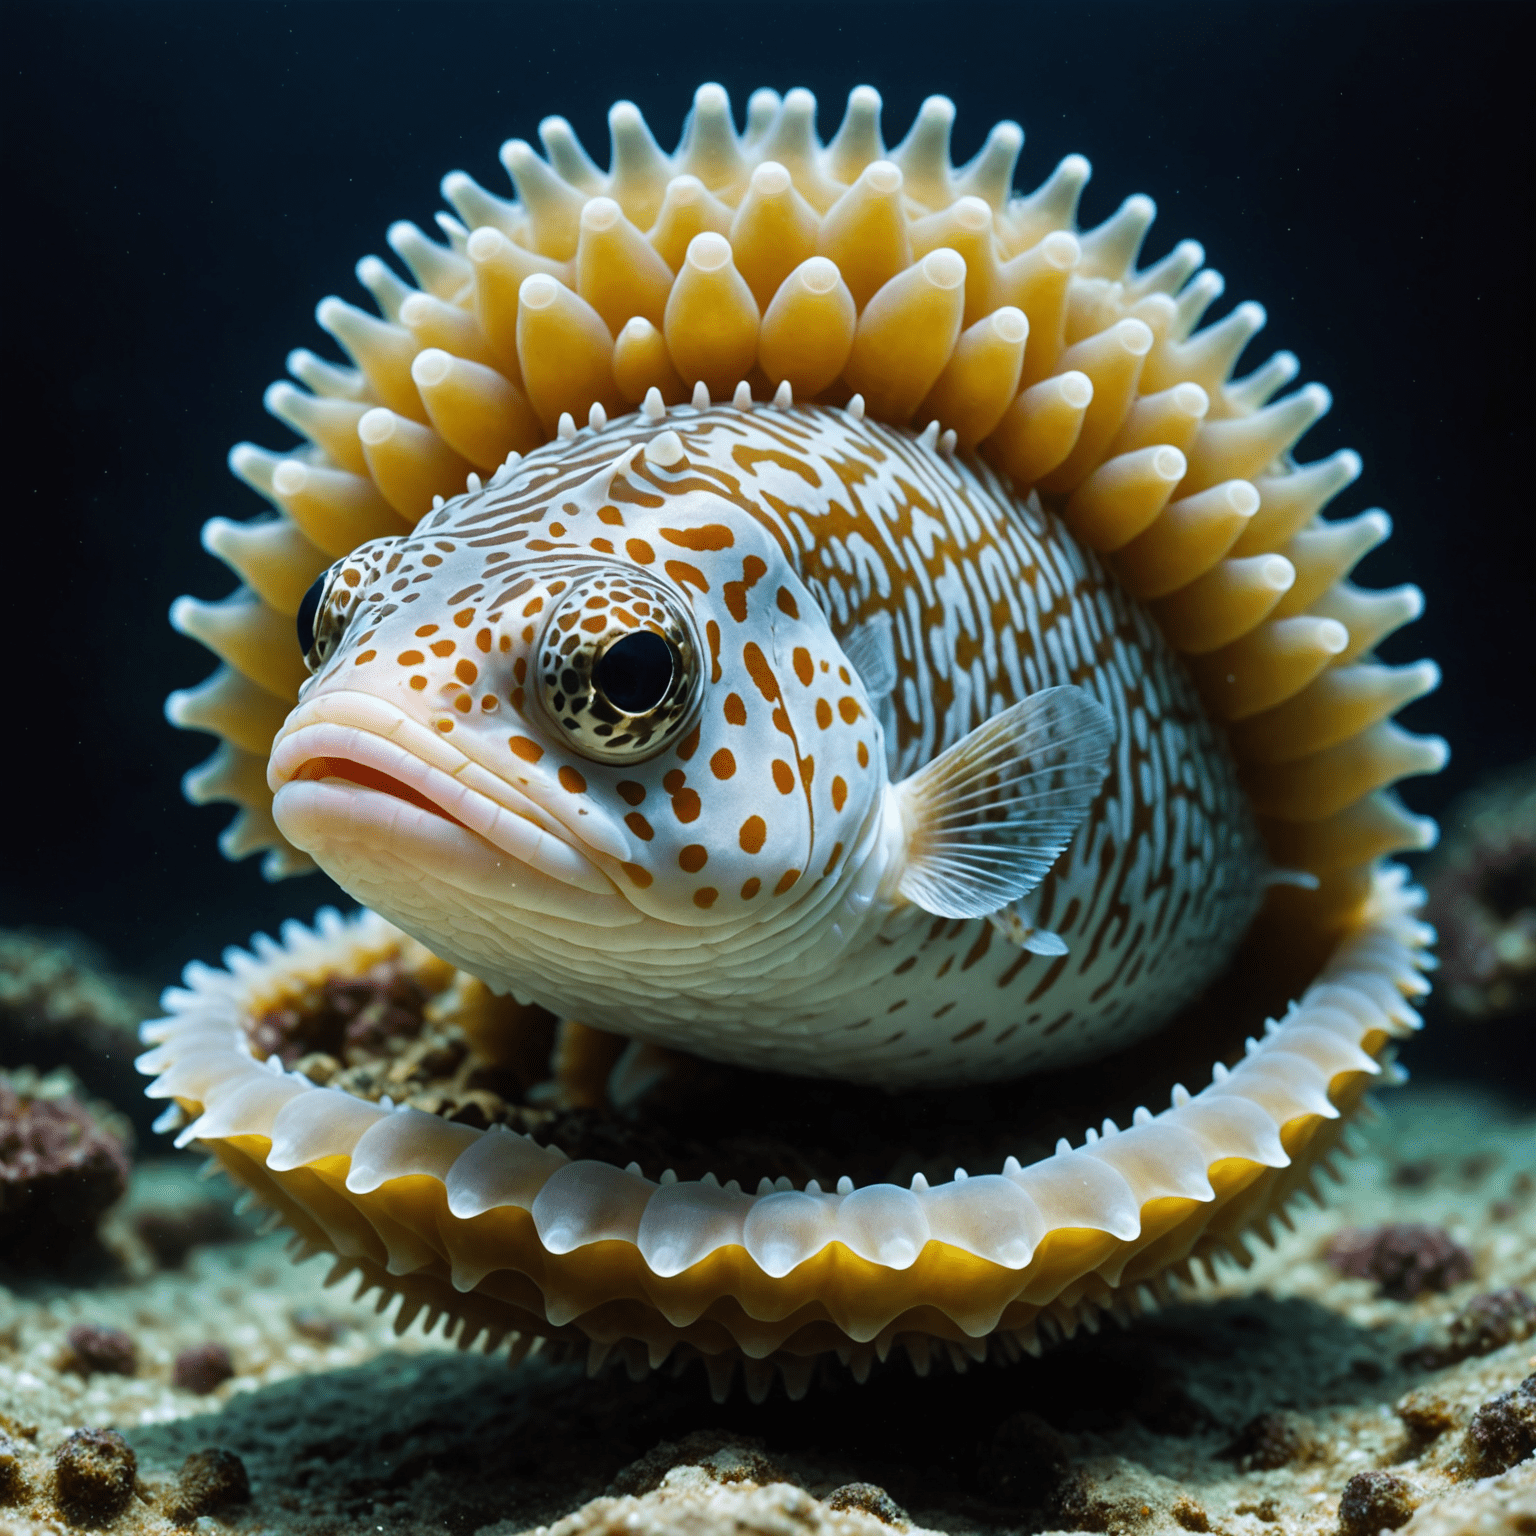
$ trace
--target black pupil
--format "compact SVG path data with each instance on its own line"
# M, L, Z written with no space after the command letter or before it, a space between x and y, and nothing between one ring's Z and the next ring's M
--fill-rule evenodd
M598 662L593 675L593 682L613 706L627 714L642 714L662 703L671 685L674 665L672 649L660 635L650 631L640 631L620 638L607 649Z
M314 643L314 625L321 599L323 595L327 573L323 572L308 589L301 602L296 615L296 628L301 654L308 655Z

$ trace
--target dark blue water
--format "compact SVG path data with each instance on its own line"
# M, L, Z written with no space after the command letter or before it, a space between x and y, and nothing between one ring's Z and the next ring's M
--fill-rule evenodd
M6 634L0 923L81 929L120 964L159 983L196 956L341 895L320 877L268 887L253 862L230 866L214 846L227 809L187 807L177 782L209 745L162 723L162 697L210 671L208 653L171 633L164 612L178 592L220 596L232 583L196 542L204 519L261 510L223 466L233 441L287 442L259 401L293 345L324 347L312 307L327 292L360 300L351 267L399 216L430 226L441 174L457 166L502 189L497 146L559 111L604 160L608 103L630 96L669 146L700 80L722 80L739 108L758 84L816 90L829 134L851 85L868 80L885 95L887 141L898 141L923 95L942 90L957 101L956 159L967 157L996 118L1017 117L1028 134L1019 182L1032 186L1072 149L1095 162L1083 221L1096 222L1137 189L1161 206L1146 258L1192 234L1229 281L1225 305L1256 297L1271 319L1245 364L1287 346L1336 394L1334 412L1305 439L1308 459L1348 444L1365 455L1365 475L1334 510L1386 506L1397 532L1359 573L1372 586L1415 579L1430 597L1427 618L1389 643L1388 659L1438 658L1446 681L1406 722L1449 737L1456 757L1440 779L1407 787L1414 808L1436 813L1485 771L1536 753L1533 699L1530 184L1526 7L1514 4L734 5L9 4L5 111L7 464L0 544ZM1508 1032L1443 1039L1425 1060L1508 1075Z

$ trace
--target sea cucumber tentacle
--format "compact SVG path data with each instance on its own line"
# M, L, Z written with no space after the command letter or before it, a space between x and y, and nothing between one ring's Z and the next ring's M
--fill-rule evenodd
M144 1026L152 1097L173 1097L193 1120L187 1130L312 1245L342 1253L375 1282L479 1327L643 1346L652 1362L681 1347L709 1357L735 1351L780 1364L806 1354L870 1343L883 1352L922 1333L964 1344L1003 1332L1029 1345L1044 1324L1069 1329L1098 1308L1128 1304L1138 1284L1242 1245L1242 1233L1265 1230L1331 1149L1391 1043L1417 1026L1408 998L1420 991L1432 934L1415 916L1421 895L1392 867L1375 875L1365 920L1336 946L1317 980L1231 1071L1218 1064L1210 1085L1118 1130L1110 1123L1040 1162L909 1189L882 1183L832 1194L769 1185L753 1196L708 1181L654 1180L601 1163L575 1162L503 1128L479 1131L410 1109L373 1105L254 1061L246 1043L253 1023L296 985L355 975L390 957L441 966L381 918L365 912L312 929L290 922L279 944L265 939L227 956L228 968L189 967L184 986L166 994L167 1017Z
M171 710L176 724L212 731L251 753L301 679L292 648L277 639L324 553L336 554L460 489L468 461L484 470L554 434L563 411L582 423L596 401L610 418L654 387L671 403L703 376L720 399L751 371L720 339L696 343L689 318L704 300L686 250L704 232L735 254L722 266L765 319L740 316L743 348L751 331L770 385L793 375L798 400L850 390L863 378L860 345L813 354L794 335L826 332L818 310L852 297L857 316L946 244L965 260L962 327L948 337L955 364L982 344L968 329L1011 307L1026 317L1027 345L1013 400L989 426L971 388L937 387L930 414L1028 486L1076 494L1079 519L1093 502L1100 546L1176 544L1192 500L1215 486L1252 483L1260 504L1223 556L1216 548L1234 529L1210 533L1200 552L1161 558L1150 596L1176 648L1216 656L1209 669L1266 665L1272 641L1234 651L1255 628L1309 615L1344 625L1345 647L1316 657L1324 676L1306 692L1317 714L1335 711L1325 681L1418 612L1410 598L1350 588L1348 569L1386 529L1377 514L1331 525L1321 510L1359 471L1348 452L1298 468L1288 455L1329 401L1319 385L1270 400L1295 368L1285 353L1238 382L1232 372L1265 313L1250 302L1197 330L1224 285L1189 240L1151 268L1135 267L1155 207L1140 195L1074 239L1087 162L1072 155L1031 195L1006 190L1023 135L1000 124L972 165L953 172L946 156L953 105L930 97L898 150L882 152L876 92L855 90L843 126L824 149L815 138L810 93L754 97L748 134L736 135L723 90L700 89L675 156L664 155L631 103L613 108L611 172L595 169L562 119L545 124L548 162L519 140L501 152L519 197L499 198L456 171L442 185L457 215L447 245L402 222L388 234L416 289L371 257L358 271L381 315L329 298L316 314L355 366L340 369L300 350L289 361L299 384L273 386L268 408L309 442L303 459L244 454L235 469L279 510L276 524L211 524L205 540L246 586L225 604L179 604L175 622L216 651L246 688L220 683L217 705L185 690ZM1287 899L1330 927L1365 896L1370 858L1424 842L1423 823L1378 822L1373 852L1341 869L1331 847L1353 847L1349 828L1332 840L1313 815L1303 866L1326 878L1324 891ZM310 867L271 824L265 788L226 756L188 791L243 808L224 845L232 857L265 848L269 876ZM1359 740L1361 797L1405 774L1432 770L1438 748L1397 751L1379 734ZM1298 683L1238 690L1253 728L1233 734L1237 752L1293 703ZM806 261L773 280L763 262L771 222L784 265L812 246L841 266L836 282L805 293ZM1184 455L1183 478L1160 503L1125 456L1160 448ZM874 415L913 411L893 376L865 398ZM1297 847L1292 809L1271 813L1272 842ZM526 305L522 285L535 276L543 285Z

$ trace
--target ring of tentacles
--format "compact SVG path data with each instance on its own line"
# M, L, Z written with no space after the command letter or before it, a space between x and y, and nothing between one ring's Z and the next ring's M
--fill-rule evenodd
M1427 846L1434 826L1404 811L1391 784L1442 766L1444 744L1400 730L1391 714L1435 685L1433 665L1383 666L1373 650L1422 608L1417 590L1363 591L1347 575L1389 529L1382 513L1325 521L1322 510L1360 471L1351 452L1299 465L1291 449L1330 401L1284 353L1234 381L1235 361L1264 319L1253 303L1199 328L1223 285L1192 240L1138 269L1154 206L1137 195L1095 229L1075 229L1087 163L1073 155L1028 196L1011 190L1022 131L1001 123L968 166L950 165L951 104L932 97L897 149L882 145L877 94L860 86L834 139L821 145L809 92L754 93L738 135L723 90L702 87L675 155L663 154L631 103L613 107L611 170L597 169L561 118L541 125L546 158L516 140L502 150L517 200L497 198L460 172L445 178L441 243L402 223L387 238L416 285L373 257L357 267L379 313L327 298L317 314L352 366L295 351L266 405L307 441L287 454L237 447L231 466L272 508L262 520L209 522L203 540L243 584L219 604L180 599L172 621L221 658L213 678L169 700L171 720L224 738L186 792L241 807L221 844L231 858L262 850L272 877L310 867L273 823L266 756L306 677L292 622L317 575L368 540L406 534L430 513L611 432L671 434L653 458L675 464L691 424L720 411L838 414L900 430L919 451L998 479L1152 616L1227 739L1272 862L1285 871L1224 975L1154 1036L1106 1058L1032 1080L899 1094L726 1067L626 1079L620 1042L493 993L373 913L321 916L187 974L143 1035L165 1126L204 1146L313 1252L401 1304L397 1322L445 1317L464 1343L564 1341L638 1370L701 1357L722 1394L739 1366L754 1396L780 1376L794 1395L829 1351L861 1373L897 1346L920 1368L1028 1349L1105 1311L1125 1312L1272 1225L1334 1150L1371 1080L1390 1080L1390 1042L1415 1028L1431 936L1393 851Z

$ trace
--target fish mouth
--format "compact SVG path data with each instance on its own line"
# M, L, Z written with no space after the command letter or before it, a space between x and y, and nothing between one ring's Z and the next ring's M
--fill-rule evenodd
M556 818L530 797L478 764L436 732L369 695L347 693L307 702L294 711L274 744L267 771L275 820L286 838L325 866L328 853L367 854L370 849L461 882L517 888L519 897L565 909L579 891L584 897L616 895L616 886Z

